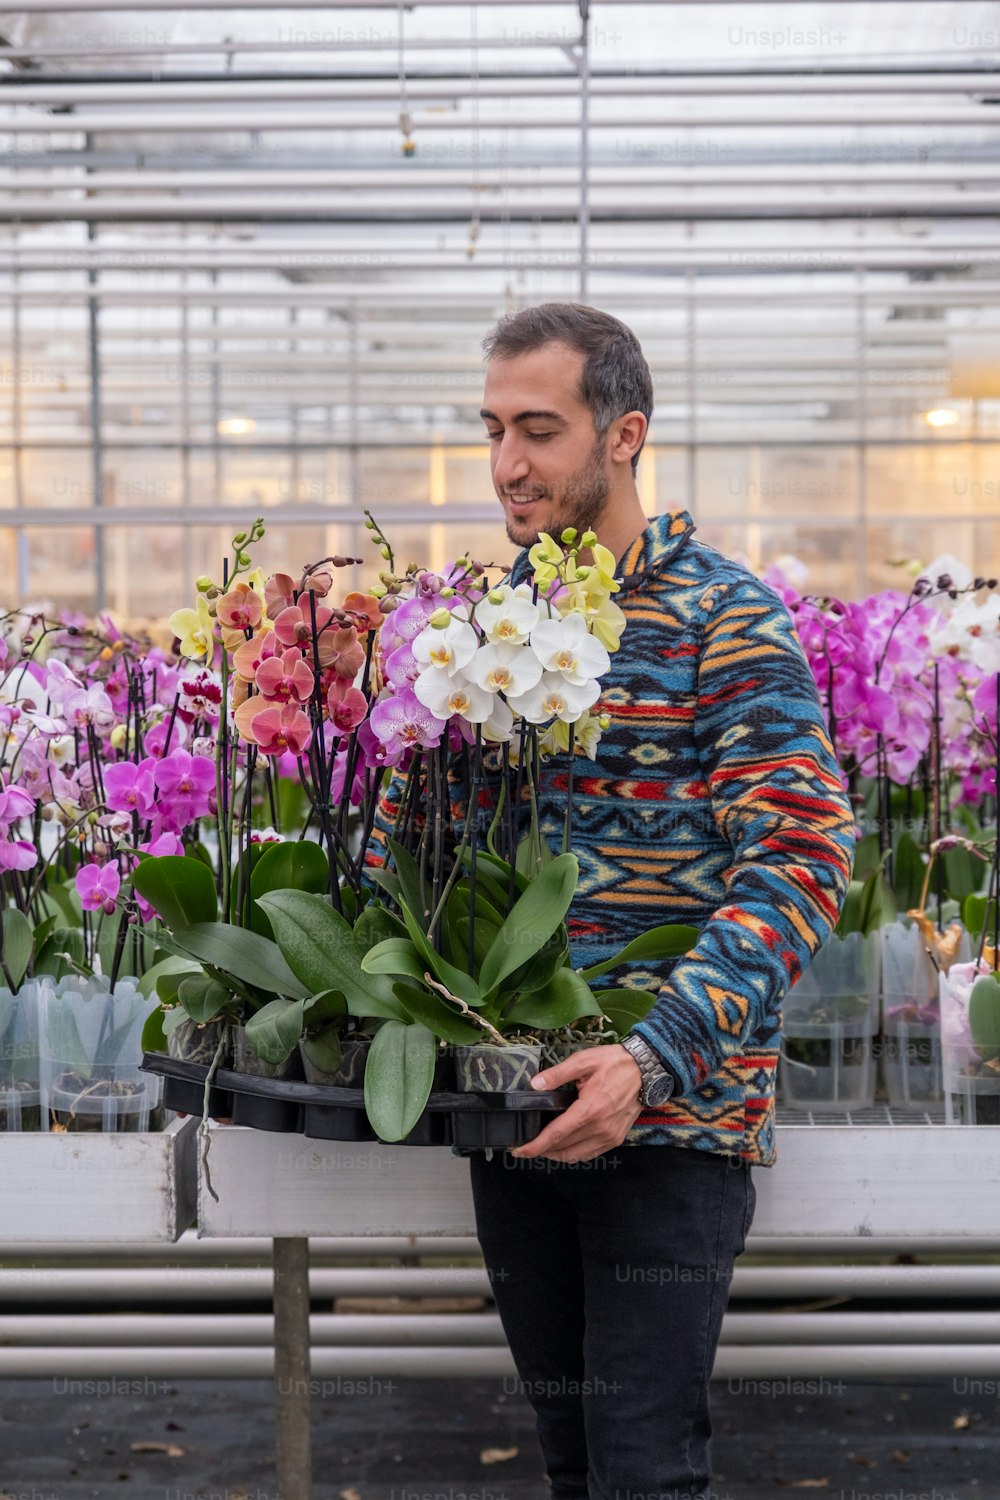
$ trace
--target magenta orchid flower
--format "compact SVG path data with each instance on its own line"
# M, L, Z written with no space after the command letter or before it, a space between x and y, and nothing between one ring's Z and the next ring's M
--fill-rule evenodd
M75 885L84 911L102 910L109 915L115 911L117 898L121 883L119 872L116 864L110 863L103 866L92 864L85 864L76 872Z

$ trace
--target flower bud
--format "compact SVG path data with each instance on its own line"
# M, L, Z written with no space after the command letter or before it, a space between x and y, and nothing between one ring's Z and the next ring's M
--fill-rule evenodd
M240 546L246 542L247 538L247 534L244 532L239 532L234 536L233 541L234 546Z
M575 542L577 537L577 529L573 527L566 527L561 534L561 541L566 544L571 544Z
M240 551L238 554L238 562L240 566L249 566L251 562L250 554L244 551Z
M201 575L196 581L196 587L199 593L205 593L214 587L213 580L207 575Z
M597 540L596 533L592 530L587 530L581 538L581 546L588 548L594 545Z
M124 724L119 724L114 726L109 737L110 743L113 749L118 750L122 750L128 742L128 726Z
M456 590L450 586L445 586L440 591L440 598L449 598L455 596Z
M442 607L434 611L430 616L427 623L436 629L446 629L452 622L452 613L447 609Z
M383 559L388 560L391 558L391 550L387 544L383 544L379 549L379 552Z

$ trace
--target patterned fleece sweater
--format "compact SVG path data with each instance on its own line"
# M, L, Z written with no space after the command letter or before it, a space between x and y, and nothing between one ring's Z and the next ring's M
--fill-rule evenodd
M696 945L678 961L617 971L615 980L658 993L653 1009L632 1029L654 1049L680 1085L666 1106L641 1112L624 1144L667 1144L733 1155L766 1167L775 1163L774 1100L782 1001L836 922L853 868L854 818L842 785L813 679L787 611L777 595L741 565L696 540L690 515L681 511L654 518L619 563L617 602L628 619L622 642L604 679L598 708L612 720L597 746L596 760L575 756L572 846L580 861L580 880L567 922L574 966L598 962L656 923L688 923L700 930ZM554 848L560 847L569 757L544 763L538 795L542 831ZM531 575L523 552L511 571L514 584Z

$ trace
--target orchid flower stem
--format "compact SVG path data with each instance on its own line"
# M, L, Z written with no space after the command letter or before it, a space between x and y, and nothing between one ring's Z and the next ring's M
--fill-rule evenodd
M439 748L436 757L436 785L433 811L434 821L434 858L431 903L432 910L438 912L444 897L445 832L448 791L448 747L445 739Z
M994 902L994 971L1000 970L1000 671L996 679L997 738L995 767L995 789L996 815L993 872L993 881L995 893ZM987 901L987 914L990 907Z
M562 849L563 853L569 852L571 845L574 780L575 764L575 724L570 724L568 738L568 763L566 795Z
M476 895L477 858L480 811L479 805L482 770L482 725L477 723L475 730L475 745L473 758L472 785L467 807L467 818L472 820L470 849L469 902L470 919L467 949L467 968L470 975L474 972L475 952Z

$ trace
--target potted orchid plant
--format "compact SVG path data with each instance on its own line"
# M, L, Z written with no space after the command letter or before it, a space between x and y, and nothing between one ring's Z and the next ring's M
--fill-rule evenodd
M202 579L196 612L173 617L184 647L219 653L225 704L217 761L217 805L235 810L230 830L220 826L219 850L236 848L221 880L192 855L144 858L132 875L135 889L163 918L159 940L188 971L162 972L156 982L165 1006L164 1031L215 1024L239 1036L237 1067L272 1070L305 1064L308 1075L333 1084L360 1081L361 1069L345 1072L347 1051L363 1058L364 1099L370 1120L383 1139L406 1138L453 1059L466 1087L518 1085L538 1066L542 1035L593 1022L625 1030L653 1001L652 995L589 985L619 962L685 952L696 935L688 928L659 928L591 972L572 969L564 919L576 888L577 864L571 849L571 783L560 854L549 848L539 826L536 790L543 758L570 751L577 735L592 749L601 724L591 713L625 621L612 600L614 562L592 535L542 539L532 553L532 583L490 585L486 569L463 558L443 577L412 566L398 575L389 541L370 516L367 524L387 566L370 592L331 603L332 573L316 564L300 576L251 574L245 538L237 538L221 587ZM286 757L295 761L308 796L307 837L262 853L252 846L253 777ZM473 816L452 816L458 787ZM239 797L231 788L242 766ZM492 797L488 827L481 815Z

